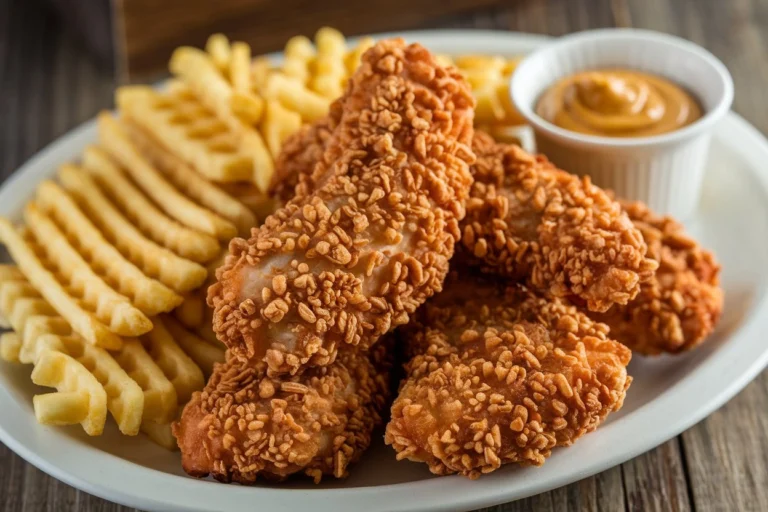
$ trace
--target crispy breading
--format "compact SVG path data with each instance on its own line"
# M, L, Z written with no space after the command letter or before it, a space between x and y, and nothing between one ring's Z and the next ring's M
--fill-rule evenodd
M625 304L637 295L640 283L651 278L656 264L645 256L646 248L639 233L608 194L588 181L557 169L543 158L530 155L517 146L497 143L487 134L477 130L472 144L478 160L470 169L475 179L467 206L467 215L460 225L463 233L460 256L468 265L479 267L485 272L526 282L533 287L587 306L591 310L604 311L614 304ZM286 145L280 172L275 174L270 193L283 201L304 196L315 188L320 177L315 170L313 158L328 144L326 121L321 121L296 134Z
M478 158L472 170L475 179L467 206L467 214L462 225L463 232L462 243L466 262L486 272L527 282L530 286L558 297L566 297L594 311L605 311L614 304L626 304L638 294L641 283L651 278L657 264L645 257L647 248L640 233L610 195L590 182L588 177L581 178L558 169L541 156L530 155L517 146L497 143L487 134L476 132L472 146Z
M642 203L622 202L622 206L642 234L648 246L648 256L660 264L652 280L642 284L637 298L626 306L615 306L605 314L590 314L593 318L610 326L612 336L632 349L642 354L655 355L663 352L678 353L689 350L699 345L714 329L720 317L723 306L723 291L719 286L720 266L711 252L703 248L685 233L684 227L672 218L656 215Z
M292 201L267 219L249 240L233 239L225 264L217 272L218 282L210 287L207 301L215 310L213 326L218 336L239 359L267 360L270 373L295 373L307 367L332 364L339 346L349 344L366 348L394 327L408 323L410 313L441 288L456 239L471 178L468 169L474 158L469 146L472 136L473 100L467 84L454 69L440 67L428 51L417 44L408 46L401 40L382 41L366 52L361 66L350 80L345 95L331 106L334 131L315 173L324 168L315 191L301 201Z
M625 372L631 356L630 350L607 337L608 327L592 321L576 308L557 299L546 299L514 283L509 287L463 271L460 279L449 278L444 292L425 304L412 323L402 329L401 335L412 358L406 365L407 376L392 407L392 418L387 427L385 441L396 449L398 459L426 462L433 473L441 475L455 473L474 479L507 463L542 465L555 446L566 446L597 427L609 413L620 408L632 379Z
M340 349L337 360L329 366L312 368L300 375L273 379L266 376L266 363L260 362L253 366L227 354L227 362L215 365L214 372L205 389L195 394L173 429L181 450L183 469L192 476L203 477L210 475L223 482L254 483L259 477L270 480L279 480L297 473L305 473L318 483L324 474L339 478L346 476L348 466L358 460L370 443L373 429L382 423L381 415L389 398L392 341L389 335L367 354L348 346Z
M287 139L283 145L282 150L276 161L274 174L268 190L269 194L285 203L298 195L304 197L314 191L314 184L310 178L315 165L321 160L327 143L330 138L332 131L331 118L324 117L314 123L302 126L300 130ZM297 186L301 183L301 188L297 191Z

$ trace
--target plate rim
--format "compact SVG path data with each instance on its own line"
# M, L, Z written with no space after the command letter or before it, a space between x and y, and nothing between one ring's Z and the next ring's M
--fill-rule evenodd
M89 445L84 449L103 462L111 458L117 459L122 480L97 475L106 473L98 469L73 471L54 456L54 461L13 437L0 417L0 439L12 450L32 465L67 484L110 501L144 509L199 511L211 510L210 501L214 485L234 499L217 502L222 510L241 509L242 504L262 500L273 509L293 509L311 506L321 511L323 505L332 505L335 510L377 509L383 505L389 510L443 510L468 509L498 504L544 492L590 476L631 459L678 435L716 410L738 393L768 365L768 347L749 361L740 373L687 416L679 418L672 425L634 441L633 448L616 455L603 455L581 466L579 471L562 472L555 477L537 482L536 472L493 474L474 482L455 476L376 486L330 489L321 487L309 489L227 486L170 474L133 463ZM0 187L0 206L13 194L24 196L15 189L32 188L52 173L51 169L69 153L74 158L85 145L95 139L95 119L91 119L51 142L15 171ZM459 44L471 47L501 45L504 39L512 45L534 47L550 40L549 36L505 31L460 29L407 31L373 34L375 38L399 36L424 42L425 46ZM728 338L745 338L768 323L768 298L768 287L763 285L753 303L749 317ZM676 393L665 393L645 406L646 412L673 409L673 399L691 386L695 375L717 364L723 357L714 357L702 362L699 368L675 384L671 389L679 388ZM722 131L724 124L741 133L750 146L768 154L768 139L742 117L730 111L719 127ZM511 477L532 481L521 494L507 488L503 482ZM751 168L751 176L756 177L768 197L768 170ZM617 432L630 417L624 417L600 429L606 434ZM408 496L409 502L392 503L385 499L394 492ZM132 481L128 486L113 484L128 480L132 474L147 487ZM15 397L3 387L1 394L20 408ZM723 345L723 351L734 352L734 342ZM154 488L154 495L137 494ZM83 449L73 443L75 453Z

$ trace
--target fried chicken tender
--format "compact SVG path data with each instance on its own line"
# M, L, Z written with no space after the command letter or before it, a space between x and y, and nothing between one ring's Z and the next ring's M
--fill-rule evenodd
M646 247L641 235L610 195L588 181L555 168L545 158L530 155L517 146L496 142L484 132L476 131L472 144L478 160L471 168L474 180L467 206L467 214L462 222L461 259L485 272L524 282L535 288L559 297L565 297L594 311L605 311L615 304L626 304L638 295L641 283L650 280L657 263L645 257ZM317 176L305 158L293 158L293 165L282 165L283 172L274 179L283 181L283 186L274 185L275 193L284 201L292 198L291 187L298 197L312 189ZM328 142L307 129L295 136L290 146L302 148L302 155L316 154ZM324 122L317 125L318 132L328 123Z
M361 67L351 78L344 96L332 104L330 117L334 129L321 161L314 167L316 189L308 196L288 203L265 221L248 240L233 239L226 262L217 272L218 282L210 287L207 301L215 310L213 326L217 335L240 360L266 360L270 374L297 373L309 367L332 364L340 345L370 346L382 335L407 322L416 308L442 287L455 242L460 236L459 221L464 215L464 204L471 181L469 166L474 159L471 147L474 102L467 83L453 68L442 68L428 51L417 44L407 46L401 39L380 42L365 53Z
M388 335L367 354L348 346L340 349L336 361L328 366L309 369L300 376L285 376L275 380L266 376L266 364L260 361L254 368L228 354L227 362L215 365L213 374L204 390L195 394L184 410L180 421L172 427L181 451L183 469L195 478L211 475L219 481L252 484L260 477L269 480L281 480L293 474L302 473L312 477L317 484L325 474L340 478L346 476L348 466L357 461L370 443L373 429L382 423L381 415L389 400L392 342Z
M268 191L269 195L285 203L297 196L306 197L315 189L315 184L310 179L315 166L321 161L326 147L333 131L331 118L325 116L314 123L302 126L300 130L286 139L275 165L275 170Z
M530 155L516 145L497 143L488 134L477 131L472 145L478 159L472 169L474 181L467 206L467 214L462 224L465 262L486 272L525 282L531 287L584 305L591 311L605 312L614 304L626 304L637 296L641 284L652 277L657 264L646 256L646 246L640 233L610 195L589 181L556 168L543 157Z
M630 350L607 337L608 327L592 321L576 308L557 299L546 299L517 284L506 287L463 272L461 281L446 282L446 291L427 302L401 334L413 358L406 365L407 376L391 409L391 420L386 429L385 442L397 450L397 458L427 463L432 472L439 475L458 473L473 479L497 469L503 464L542 465L555 446L566 446L597 427L609 413L620 408L632 379L625 372L631 357Z
M672 218L656 215L642 203L622 202L622 206L642 234L648 246L648 256L660 264L656 274L650 281L642 284L638 297L626 306L615 306L605 314L590 314L594 319L610 326L611 336L641 354L679 353L696 347L713 331L720 317L723 306L723 292L719 285L720 266L711 252L704 249L685 233L683 226Z

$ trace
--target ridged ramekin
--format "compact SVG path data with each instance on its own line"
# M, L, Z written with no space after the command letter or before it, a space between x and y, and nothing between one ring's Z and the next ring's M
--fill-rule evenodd
M714 126L729 110L733 100L733 81L726 67L708 51L686 40L656 32L631 29L605 29L578 33L560 38L528 56L517 68L511 80L510 92L515 106L533 127L538 150L559 167L572 173L590 176L596 185L615 191L618 197L643 201L658 213L672 215L683 220L696 210L704 175L708 149ZM544 91L562 78L582 71L607 68L619 68L637 70L665 77L692 93L702 105L704 115L694 123L670 133L646 137L626 138L586 135L563 129L545 120L535 113L536 103Z

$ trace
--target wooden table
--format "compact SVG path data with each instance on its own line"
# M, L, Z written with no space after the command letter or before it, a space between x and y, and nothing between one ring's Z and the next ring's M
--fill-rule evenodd
M764 373L732 401L693 428L656 449L622 465L563 488L531 498L489 509L496 512L585 510L592 511L685 511L768 511L768 373ZM502 7L445 19L437 17L427 26L398 28L449 28L470 27L519 31L559 35L578 30L618 26L634 26L674 33L705 46L725 62L734 76L737 91L734 109L764 132L768 132L768 101L764 96L768 78L768 0L521 0ZM60 23L32 0L3 0L0 4L0 180L4 179L38 150L73 127L112 105L113 80L107 71L98 70ZM56 481L30 465L0 443L0 512L127 510Z

